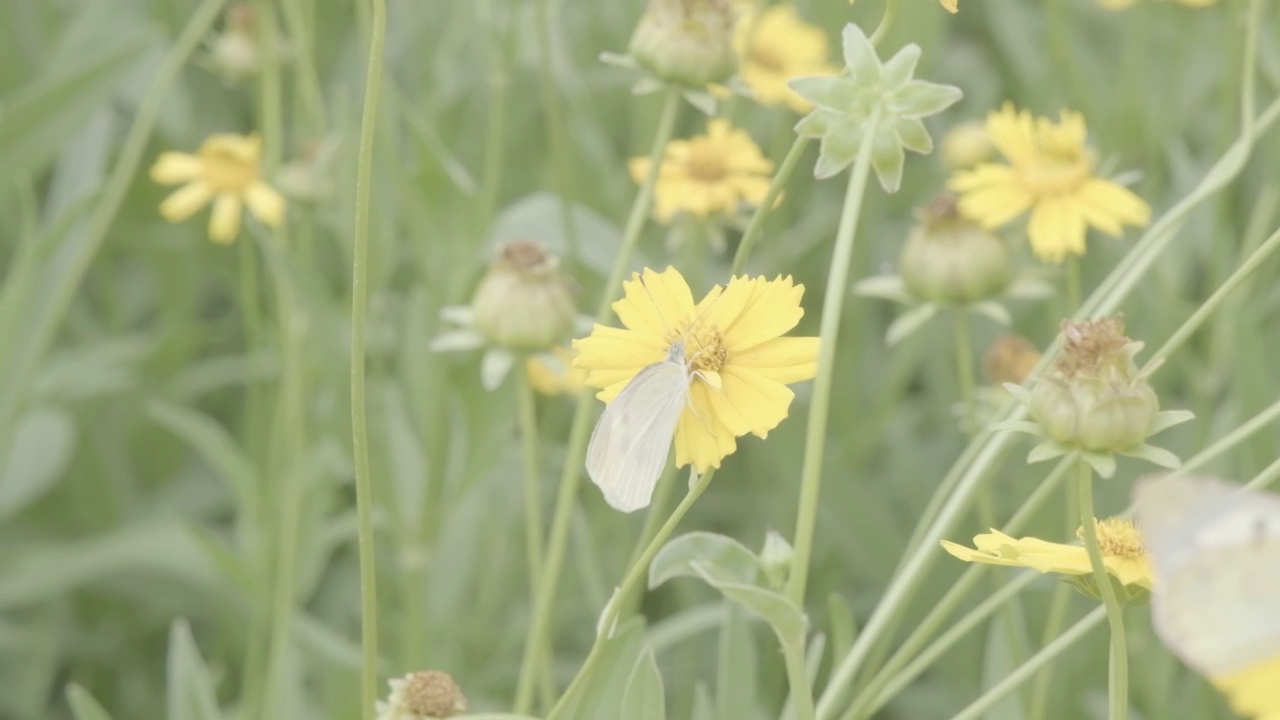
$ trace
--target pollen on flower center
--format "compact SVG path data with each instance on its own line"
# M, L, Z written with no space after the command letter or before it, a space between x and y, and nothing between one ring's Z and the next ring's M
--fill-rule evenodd
M1091 176L1091 163L1088 158L1075 154L1067 155L1056 153L1048 153L1038 162L1018 168L1019 178L1029 190L1038 195L1048 195L1072 193L1087 179Z
M713 148L695 144L691 149L687 165L687 172L693 179L707 183L714 183L723 180L729 173L721 154Z
M1103 556L1111 557L1134 558L1142 557L1145 553L1144 541L1141 532L1131 519L1114 517L1101 520L1094 520L1100 549ZM1083 539L1083 529L1077 531L1077 537Z
M773 48L756 45L751 48L749 58L751 63L763 69L775 72L781 72L786 69L786 62Z
M674 333L671 343L686 337L686 357L689 361L691 369L698 372L718 372L725 366L728 356L728 351L724 344L723 334L716 328L698 324L682 333Z
M200 156L203 163L203 179L217 191L241 191L257 179L257 169L252 161L234 148L211 142L201 149Z

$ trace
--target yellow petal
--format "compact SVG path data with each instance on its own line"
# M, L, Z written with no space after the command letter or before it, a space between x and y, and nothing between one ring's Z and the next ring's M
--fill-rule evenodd
M160 155L150 169L150 176L155 182L167 185L187 182L200 176L202 162L197 156L185 153L173 152L165 152Z
M958 0L940 0L942 6L950 12L954 14L958 12Z
M726 366L721 372L723 391L720 395L724 402L732 405L747 422L752 433L763 438L787 416L790 404L794 398L794 393L784 384L768 379L748 368L735 366Z
M1269 660L1256 664L1230 675L1210 678L1214 685L1226 695L1233 710L1245 717L1257 720L1280 720L1280 654Z
M794 328L804 314L800 302L805 286L795 284L790 276L770 281L763 277L749 278L740 276L730 280L720 302L708 310L708 322L722 330L725 345L733 353L742 353L768 340L774 339Z
M283 221L286 204L284 197L265 183L259 180L248 186L244 192L244 200L250 212L261 222L269 227L278 227Z
M223 193L218 195L214 202L209 224L209 232L211 240L223 244L228 244L235 240L240 228L242 209L241 199L233 193Z
M736 449L736 438L714 415L709 393L714 392L702 383L695 383L690 387L691 404L681 417L677 425L675 441L677 468L692 464L697 472L704 473L712 467L719 467L722 459Z
M631 280L624 283L624 297L612 305L613 309L624 325L629 329L663 339L686 323L693 313L694 305L691 292L683 277L672 266L660 273L645 267L643 273L633 275Z
M1048 263L1059 263L1070 253L1083 255L1085 228L1083 217L1065 201L1055 198L1044 198L1038 202L1033 210L1028 223L1027 233L1032 249L1041 260Z
M1130 225L1145 226L1150 220L1151 210L1148 204L1128 189L1111 181L1094 178L1085 182L1076 193L1078 199L1089 206L1093 212L1105 213L1114 218L1116 222Z
M818 352L820 345L820 339L816 337L779 337L758 344L748 350L735 352L729 360L734 364L751 368L764 377L777 382L788 384L812 379L816 373Z
M170 222L180 222L190 217L207 204L213 195L212 187L200 181L190 183L169 195L159 206L159 212L162 217Z

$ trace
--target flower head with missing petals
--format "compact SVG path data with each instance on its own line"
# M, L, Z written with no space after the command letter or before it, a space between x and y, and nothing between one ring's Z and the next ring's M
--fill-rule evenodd
M895 192L900 185L906 149L922 154L932 151L933 141L921 120L946 108L960 99L961 93L958 88L912 79L922 50L916 44L907 45L883 64L869 39L857 25L847 24L843 33L843 50L846 67L840 76L832 77L806 77L791 81L791 87L817 107L797 124L795 131L801 135L821 139L821 153L814 172L817 178L831 177L853 163L864 143L871 143L871 163L885 192Z
M716 286L696 305L685 279L672 267L661 273L648 269L624 283L625 296L612 306L625 328L596 325L590 336L572 343L579 354L575 366L588 370L587 385L603 389L596 397L610 403L643 368L665 359L671 346L679 340L685 342L685 357L693 374L689 389L690 401L679 420L675 434L676 466L692 465L700 473L720 465L722 459L736 449L736 438L749 433L763 438L787 416L794 394L786 385L810 379L815 375L819 341L817 337L780 337L798 323L803 313L800 302L804 287L793 283L792 278L733 277L726 286Z
M1060 263L1068 254L1084 255L1087 228L1094 227L1112 236L1121 236L1124 225L1143 226L1150 221L1150 207L1130 190L1112 181L1095 177L1096 156L1087 143L1084 116L1064 109L1057 124L1047 118L1034 118L1027 110L1020 111L1007 102L1000 111L989 114L986 127L991 141L1009 163L983 163L972 169L954 174L948 186L960 194L960 212L990 228L1003 226L1030 209L1027 233L1033 252L1045 263Z
M186 184L162 202L159 212L167 221L177 223L189 218L212 200L213 206L208 231L212 240L224 244L234 241L240 230L243 207L268 227L278 227L283 221L286 203L283 197L260 178L261 137L254 135L215 134L206 139L196 155L169 151L161 154L149 172L153 180L163 185Z
M950 554L964 561L1006 566L1031 568L1043 573L1054 573L1078 578L1082 582L1081 589L1088 593L1093 570L1086 549L1081 545L1055 543L1032 537L1013 538L997 530L974 537L974 549L947 541L941 541L942 547ZM1151 590L1154 581L1151 560L1145 550L1142 534L1130 519L1109 518L1095 521L1104 568L1124 586Z

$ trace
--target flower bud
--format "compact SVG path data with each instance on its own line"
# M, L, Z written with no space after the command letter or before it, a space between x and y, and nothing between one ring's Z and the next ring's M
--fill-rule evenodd
M536 242L517 242L503 246L498 257L478 286L472 301L475 328L492 343L515 351L535 351L550 348L566 338L571 332L575 316L573 298L569 286L559 271L559 260Z
M388 680L392 691L386 703L379 703L379 719L396 720L424 719L439 720L452 717L457 713L467 710L467 702L454 680L446 673L438 671L422 671L409 674L403 677Z
M210 44L210 54L212 63L225 82L233 83L246 79L258 71L261 61L254 35L256 23L256 14L254 8L246 3L236 3L227 8L225 19L225 30L214 37Z
M1050 371L1039 378L1031 393L1029 410L1048 437L1060 443L1096 452L1120 451L1140 445L1150 434L1159 411L1158 399L1132 358L1142 347L1142 343L1132 341L1123 335L1123 321L1118 316L1076 323L1065 319L1061 326L1061 352Z
M776 590L782 589L785 585L788 577L793 556L793 547L777 532L770 530L767 534L763 547L759 555L759 559L764 571L765 579L770 587Z
M987 299L1001 294L1011 282L1013 273L1011 253L1006 244L992 232L958 214L953 196L941 196L921 213L920 222L908 238L899 262L899 270L908 291L922 300L961 304Z
M955 126L946 132L940 145L940 156L945 167L951 170L968 169L990 158L994 149L984 123L979 121L970 121Z
M1039 361L1041 356L1036 347L1027 339L1019 335L1007 334L997 339L990 347L984 357L983 367L985 378L989 384L997 386L1008 382L1016 384L1020 384L1028 377Z
M722 82L736 71L738 59L733 43L735 12L729 0L651 0L632 37L629 50L635 61L662 81L700 89L710 83Z

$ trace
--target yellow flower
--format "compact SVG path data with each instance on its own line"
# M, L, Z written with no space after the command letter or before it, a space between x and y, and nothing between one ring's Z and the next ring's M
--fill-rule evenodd
M210 239L220 243L231 243L238 235L241 223L242 208L247 206L248 210L265 225L276 227L283 221L286 200L263 181L258 173L262 139L256 135L215 134L206 139L196 155L174 152L162 153L150 170L152 180L165 185L187 183L162 202L158 211L169 222L180 222L192 216L212 200L213 206L209 224Z
M550 396L563 394L570 395L577 395L587 387L586 382L587 372L573 364L576 353L566 347L557 346L550 349L549 353L531 354L526 360L526 368L531 386L539 393Z
M654 216L662 223L670 223L677 213L683 211L701 219L716 213L735 211L741 202L753 206L762 202L769 185L769 175L773 170L773 163L766 159L746 131L732 128L727 120L715 119L708 122L708 134L685 141L673 141L667 147L660 169L655 190ZM648 173L650 164L647 158L635 158L630 161L629 170L636 182L642 182Z
M958 0L940 0L941 6L953 14L958 12Z
M940 144L939 151L943 164L951 170L960 170L972 167L989 159L993 149L984 123L975 120L962 123L949 128Z
M760 104L773 106L782 104L799 113L807 113L813 106L789 87L787 82L796 77L836 74L837 69L828 62L828 37L821 28L807 24L799 16L793 5L781 3L739 20L735 37L735 47L740 57L739 76Z
M974 537L975 549L944 541L940 542L946 551L963 561L1034 569L1044 573L1055 573L1075 576L1092 574L1092 567L1084 546L1054 543L1034 538L1013 538L993 529L992 532ZM1104 567L1124 585L1134 585L1150 590L1153 583L1153 573L1149 556L1145 552L1142 536L1130 519L1110 518L1103 520L1095 520Z
M988 117L986 128L991 141L1010 164L985 163L953 176L948 186L961 194L959 205L961 212L990 228L998 228L1031 209L1027 232L1033 250L1043 262L1059 263L1069 254L1084 255L1086 230L1090 225L1112 236L1121 236L1124 224L1142 226L1150 220L1150 207L1122 185L1093 176L1096 160L1093 150L1085 144L1086 128L1082 115L1064 110L1057 124L1046 118L1034 118L1028 111L1018 111L1008 103Z
M779 337L794 327L803 314L800 302L804 287L793 283L792 278L733 277L725 288L717 285L696 305L688 285L678 271L670 267L660 273L648 268L624 284L625 296L612 306L626 329L595 325L590 336L572 343L579 353L575 366L588 370L587 385L603 389L596 397L610 403L642 368L665 359L672 344L683 339L692 376L689 391L690 401L678 423L675 434L676 466L692 465L700 473L720 465L721 460L736 449L736 438L749 433L763 438L786 417L794 394L786 385L814 377L820 339L813 337Z
M1211 678L1212 683L1228 698L1233 710L1243 716L1257 720L1280 720L1280 654L1269 660L1251 665L1246 669L1228 675Z

